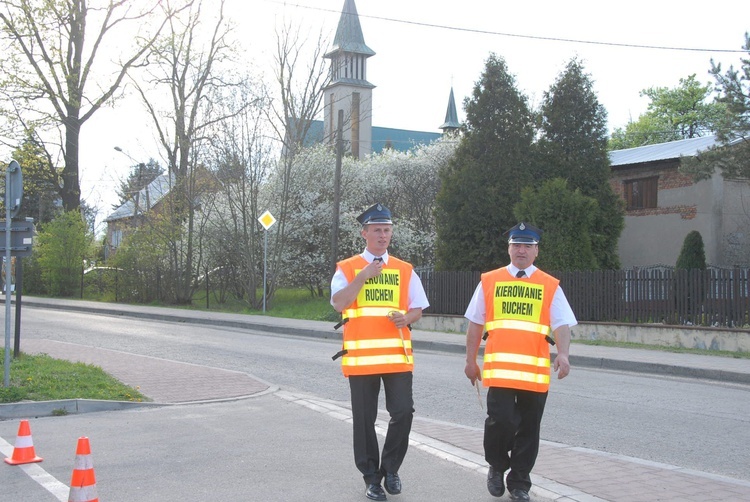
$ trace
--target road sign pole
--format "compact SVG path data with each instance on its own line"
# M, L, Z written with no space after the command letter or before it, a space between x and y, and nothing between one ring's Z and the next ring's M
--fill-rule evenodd
M267 210L257 219L265 229L264 240L264 264L263 287L263 313L267 312L266 311L266 279L267 271L266 273L267 261L267 250L268 230L276 221L275 217Z
M10 284L11 266L11 203L12 199L10 178L11 176L10 166L6 169L5 212L5 278L4 282L5 292L5 339L4 362L4 387L8 388L10 385L10 329L11 302L10 298L11 292Z
M21 168L17 161L11 160L6 170L5 195L5 276L5 340L4 363L4 387L10 387L10 349L11 325L10 321L11 309L11 276L12 218L18 214L23 196L23 185Z
M264 232L264 264L263 287L263 313L267 312L266 311L266 295L267 273L267 252L268 232L267 228Z

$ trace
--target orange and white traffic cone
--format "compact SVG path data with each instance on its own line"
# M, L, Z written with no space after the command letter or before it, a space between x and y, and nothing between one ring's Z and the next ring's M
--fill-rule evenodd
M19 429L12 456L9 458L4 458L5 462L11 465L16 465L43 461L41 457L36 456L28 420L22 420L19 425Z
M95 477L89 441L88 437L80 437L78 441L74 467L70 487L68 502L98 502Z

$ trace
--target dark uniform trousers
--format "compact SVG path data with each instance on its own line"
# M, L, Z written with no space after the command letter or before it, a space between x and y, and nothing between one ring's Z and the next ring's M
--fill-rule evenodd
M484 440L485 460L500 473L510 469L506 479L508 490L521 489L528 491L531 487L530 473L535 463L539 448L541 421L548 393L542 393L506 388L490 387L487 396L488 417L485 422Z
M356 467L362 472L365 483L379 483L386 472L397 473L402 463L407 450L414 411L412 389L413 376L411 372L385 374L356 376L349 376L351 396L353 425L353 446ZM386 408L390 415L390 419L382 453L381 461L375 424L378 412L378 398L382 379L385 392Z

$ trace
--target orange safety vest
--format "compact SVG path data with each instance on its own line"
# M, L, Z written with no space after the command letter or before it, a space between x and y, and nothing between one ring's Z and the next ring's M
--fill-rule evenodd
M515 278L504 267L483 274L481 279L486 309L485 331L489 334L485 351L482 377L485 387L501 387L540 392L547 392L549 388L550 370L550 350L545 337L550 334L550 310L554 294L560 281L538 269L529 278Z
M380 275L366 281L354 302L342 312L342 317L345 321L343 336L343 348L346 352L342 359L342 371L345 376L380 374L413 371L412 347L410 330L406 328L398 329L387 317L390 312L395 311L406 313L408 309L408 298L409 284L412 273L412 265L389 255L388 264L384 266ZM368 263L362 256L358 255L337 263L350 283Z

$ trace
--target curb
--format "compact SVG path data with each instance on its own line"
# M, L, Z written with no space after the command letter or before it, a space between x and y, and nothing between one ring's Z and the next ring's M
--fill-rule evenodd
M577 366L617 371L623 371L680 377L711 380L744 384L750 384L750 374L730 371L672 365L665 364L622 360L596 357L571 355L569 358L571 363Z
M116 411L144 407L161 407L167 405L161 403L118 401L79 399L66 399L68 400L44 401L28 401L0 404L0 420L23 419L75 414L103 411Z

